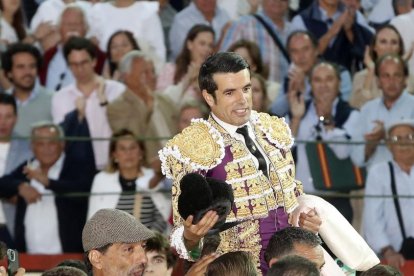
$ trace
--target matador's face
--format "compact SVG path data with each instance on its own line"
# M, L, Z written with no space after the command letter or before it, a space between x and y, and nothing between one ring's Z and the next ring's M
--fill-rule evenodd
M240 126L249 121L252 105L252 93L250 75L248 69L244 69L236 73L217 73L212 76L217 85L217 89L215 92L215 97L203 90L203 95L211 110L219 119L229 124L236 126Z

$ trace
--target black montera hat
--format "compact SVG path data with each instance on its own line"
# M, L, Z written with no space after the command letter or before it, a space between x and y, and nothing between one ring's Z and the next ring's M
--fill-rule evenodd
M232 188L230 185L223 181L212 178L206 177L196 173L190 173L181 178L180 185L181 193L178 199L178 210L181 217L185 220L189 216L194 215L193 224L196 224L208 211L212 210L216 211L219 216L219 220L213 228L216 229L222 227L226 220L226 218L231 211L234 201L234 197Z

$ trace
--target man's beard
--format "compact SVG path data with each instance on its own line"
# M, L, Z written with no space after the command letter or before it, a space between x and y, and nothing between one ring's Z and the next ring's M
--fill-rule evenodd
M144 264L140 264L135 266L134 267L128 274L128 276L142 276L144 273L145 269L145 265Z
M28 85L22 85L18 83L13 83L15 88L19 89L20 90L30 92L34 89L35 85L35 80L32 84Z

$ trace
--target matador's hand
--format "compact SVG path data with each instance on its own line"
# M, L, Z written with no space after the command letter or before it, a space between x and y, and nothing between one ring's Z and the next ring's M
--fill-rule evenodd
M183 235L186 242L187 249L191 249L196 246L199 242L216 223L219 217L215 211L208 211L203 217L197 224L193 224L193 217L191 214L183 223L184 227L184 231Z
M317 232L318 234L322 222L319 216L314 209L312 210L311 210L307 213L301 213L299 217L299 226L316 234Z

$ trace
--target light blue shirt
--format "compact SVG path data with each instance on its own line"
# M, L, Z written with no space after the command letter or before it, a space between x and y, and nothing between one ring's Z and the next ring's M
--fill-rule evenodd
M260 50L261 56L264 64L268 66L269 72L268 79L275 82L281 83L288 72L289 64L265 27L252 15L242 16L238 21L233 23L229 29L228 29L221 45L221 51L227 51L232 44L242 39L246 40L253 41L257 44ZM284 25L283 29L278 26L262 11L257 13L258 15L262 17L267 24L278 37L282 44L285 46L288 35L290 32L290 22L285 19Z
M364 198L364 210L363 215L364 235L366 240L375 252L379 253L382 248L391 245L397 251L399 251L403 240L394 203L393 198L389 197L392 193L391 186L391 180L389 167L387 162L383 162L372 166L368 173L365 191L365 195L374 196L389 196L386 198L371 197ZM405 172L393 161L394 170L397 194L407 196L414 196L414 167L411 167L410 175ZM399 198L401 213L407 237L414 237L414 217L412 213L414 209L414 198Z
M309 166L309 162L306 150L306 143L296 143L297 150L296 171L296 178L302 182L305 193L313 193L317 192L314 185ZM312 102L301 121L295 139L302 140L311 140L316 141L318 134L316 127L319 121L319 117L316 110L314 103ZM321 125L321 131L319 134L324 141L346 141L353 125L357 123L358 115L358 111L353 110L341 128L336 127L331 130L327 130ZM352 148L346 144L337 144L331 143L327 145L335 154L338 159L345 159L349 157ZM334 118L337 111L337 106L339 99L337 98L332 104L332 109L331 113Z
M270 109L271 114L276 115L280 117L283 117L287 115L289 111L289 105L287 97L287 91L284 90L286 84L282 83L280 90L277 97L273 102ZM351 94L352 88L352 83L351 76L348 70L343 70L340 75L341 79L340 84L340 93L341 99L348 102ZM305 91L304 100L307 101L312 98L311 91L311 87L308 76L305 80ZM284 82L287 80L285 78Z
M60 83L59 89L69 85L75 82L75 79L71 71L68 66L63 54L63 49L62 45L58 45L56 53L51 60L48 66L47 76L46 83L46 88L52 91L56 91L56 89Z
M203 24L210 25L214 29L215 33L216 43L220 37L222 29L225 25L230 19L227 13L223 10L217 7L216 8L215 15L211 22L207 21L202 13L201 13L193 2L191 4L180 12L176 14L173 21L169 35L170 46L172 54L172 59L174 60L182 50L184 42L188 32L194 25L199 24Z
M372 131L376 126L375 121L382 121L386 127L388 125L392 122L403 119L414 119L414 97L406 92L403 92L402 94L390 109L387 109L383 102L383 98L377 98L370 101L363 105L360 112L360 117L356 124L352 128L354 133L351 135L353 140L360 142L365 140L364 135ZM391 153L385 145L378 145L374 153L369 160L365 163L365 144L360 145L355 145L351 156L354 163L359 166L364 166L365 164L368 168L375 164L382 162L392 160Z
M300 14L297 14L292 20L291 32L298 30L307 30L307 28ZM373 33L375 33L375 31L367 22L364 16L358 11L356 11L356 23L366 28L372 32ZM334 15L330 18L334 21L336 21L342 14L345 10L346 8L343 4L339 4L338 8ZM319 8L319 15L317 19L322 20L320 21L326 22L329 18L327 15L326 11L320 7ZM330 41L329 45L333 44L336 38L336 36ZM331 27L330 25L329 28Z
M33 89L30 93L29 97L24 101L19 100L17 97L14 97L17 105L18 107L25 106L29 103L35 99L39 92L38 91L40 86L38 78L36 76L35 84ZM13 87L7 90L6 91L7 94L13 95L14 88Z

